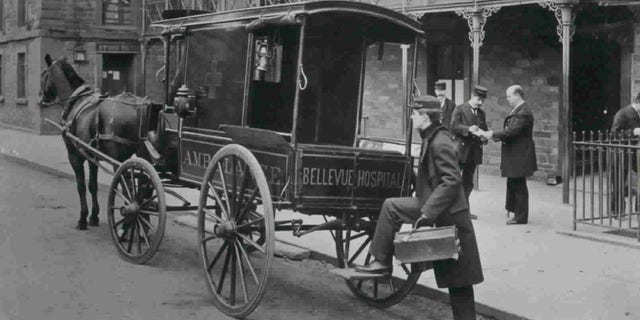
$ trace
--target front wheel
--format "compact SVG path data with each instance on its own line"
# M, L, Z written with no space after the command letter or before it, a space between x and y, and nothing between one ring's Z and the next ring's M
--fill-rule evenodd
M157 172L149 162L141 158L132 158L125 161L115 172L108 194L108 221L111 235L120 256L126 261L137 264L143 264L153 257L157 251L163 238L166 221L166 206L164 189Z
M264 294L274 251L274 215L270 192L265 175L257 160L249 150L237 144L232 144L224 147L217 152L209 164L202 181L198 212L198 242L201 261L209 288L214 297L214 302L221 311L233 317L244 317L253 311L259 304Z

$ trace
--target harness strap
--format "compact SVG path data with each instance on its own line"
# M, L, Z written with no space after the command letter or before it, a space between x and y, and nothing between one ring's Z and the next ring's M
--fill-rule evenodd
M109 140L122 144L130 146L135 146L138 144L134 142L129 140L115 135L109 134L103 134L97 133L95 138L97 141L104 140Z

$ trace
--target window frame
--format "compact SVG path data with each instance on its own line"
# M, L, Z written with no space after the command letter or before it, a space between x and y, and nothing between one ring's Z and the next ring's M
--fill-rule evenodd
M120 26L132 26L134 23L134 13L133 0L101 0L101 21L103 25ZM108 10L108 6L117 6L117 18L111 18L107 17L107 14L115 11ZM124 1L128 1L128 4L125 4ZM128 19L124 18L128 14Z
M25 99L26 97L27 75L28 77L27 70L27 59L26 52L17 52L16 69L17 82L16 91L16 99ZM21 64L22 61L22 66Z

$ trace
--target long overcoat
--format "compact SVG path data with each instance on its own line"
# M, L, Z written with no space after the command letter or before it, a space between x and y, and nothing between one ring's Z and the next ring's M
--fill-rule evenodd
M487 142L483 141L479 137L469 132L469 127L476 125L481 129L486 131L488 128L486 122L486 116L483 110L479 108L477 110L477 114L473 114L472 107L467 103L465 103L456 107L452 115L451 124L450 128L453 133L455 133L458 144L458 155L460 163L469 164L482 164L483 150L482 146Z
M531 176L537 169L537 165L535 147L533 139L533 130L534 118L527 104L524 103L514 109L504 120L504 130L493 132L493 139L502 142L501 149L501 176L506 177L515 178Z
M445 98L443 107L440 109L442 109L441 116L441 124L448 128L450 128L451 123L452 115L456 107L456 104L451 100L447 98Z
M416 195L419 199L421 213L435 221L435 225L439 227L455 225L458 230L461 248L459 260L446 260L433 262L434 271L437 284L440 288L451 287L459 287L477 284L483 281L483 274L475 235L462 185L462 180L458 163L456 147L450 133L447 129L442 126L428 128L424 133L416 186Z

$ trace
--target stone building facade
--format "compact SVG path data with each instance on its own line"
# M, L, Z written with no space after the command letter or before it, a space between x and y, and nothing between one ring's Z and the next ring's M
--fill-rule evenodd
M142 89L141 85L140 68L141 0L27 0L11 1L0 1L0 92L0 125L37 133L57 133L56 129L43 119L48 118L58 121L62 107L57 105L42 109L38 104L40 85L40 73L45 67L44 57L48 52L54 59L65 57L88 84L103 91L116 92L124 90L141 94Z

